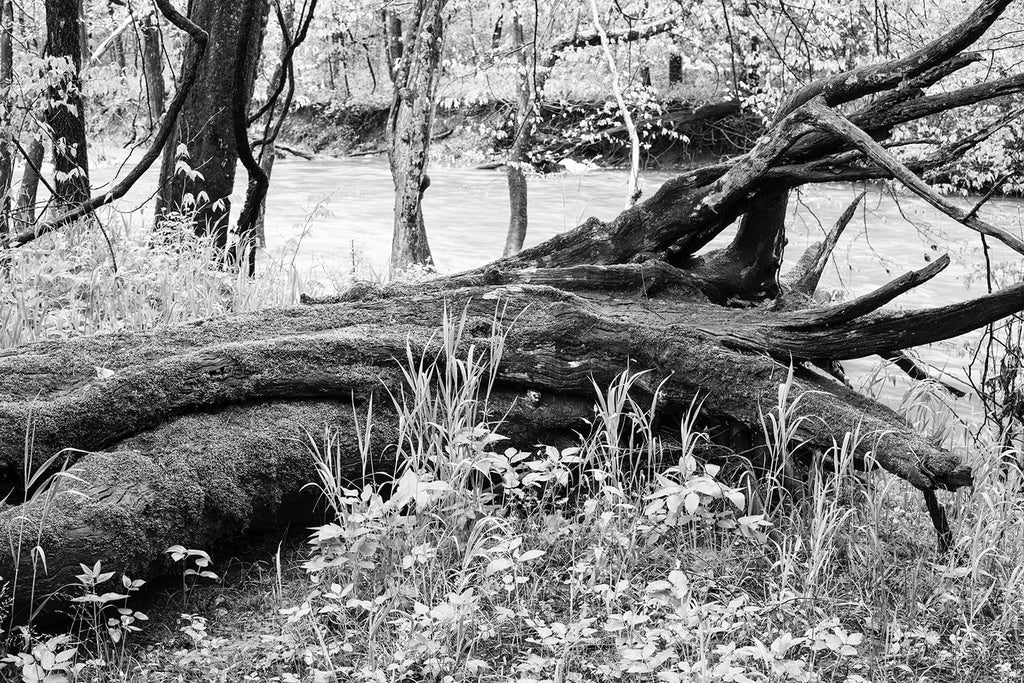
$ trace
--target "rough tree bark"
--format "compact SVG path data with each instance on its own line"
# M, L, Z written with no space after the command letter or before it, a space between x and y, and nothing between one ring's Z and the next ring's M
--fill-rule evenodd
M230 202L239 155L233 121L235 108L248 109L269 5L267 0L245 0L230 3L213 0L196 0L189 4L189 19L215 38L209 42L195 86L188 97L165 149L156 208L158 218L172 211L188 217L196 234L212 234L216 246L223 251L228 245ZM193 58L198 48L196 40L189 40L185 53L185 62ZM241 84L236 84L236 66L242 62L247 67Z
M971 485L971 469L958 457L917 434L897 413L852 391L828 373L838 361L874 355L891 357L906 348L950 338L1024 309L1024 282L970 301L920 311L880 312L891 300L941 273L951 261L947 255L842 305L820 306L811 297L839 234L855 213L852 205L822 244L814 246L779 283L784 223L758 231L751 214L767 213L764 200L806 183L897 177L952 217L1024 254L1024 241L974 214L963 214L937 197L914 174L939 167L1006 123L1006 119L903 165L883 145L898 123L1024 89L1024 75L926 96L922 88L972 61L959 58L1005 8L1009 0L988 0L947 35L904 58L830 78L796 93L777 124L744 156L679 176L608 224L595 219L539 245L475 270L415 285L360 285L341 296L287 309L217 318L135 335L110 335L30 345L0 355L0 468L14 493L22 491L24 450L35 452L35 462L68 447L77 479L61 479L0 514L0 534L23 553L0 557L0 575L23 587L32 573L31 546L45 550L49 572L37 576L40 595L61 588L83 563L103 559L105 568L141 576L160 570L162 552L171 542L201 547L294 512L300 485L314 476L302 447L288 440L303 428L319 434L326 423L339 427L354 480L362 474L351 415L375 395L378 409L402 381L396 357L435 357L436 328L446 311L467 311L465 347L488 348L497 310L512 324L497 371L494 416L509 415L500 429L520 445L565 441L590 411L593 381L604 385L623 369L653 370L639 380L638 391L650 399L657 390L666 428L697 398L702 402L702 425L721 443L749 442L792 364L798 416L814 417L800 423L798 456L827 449L850 430L869 435L860 445L860 466L873 462L921 490L939 534L949 531L935 492ZM729 247L701 258L696 252L738 219L738 236ZM381 408L375 455L392 436L396 419Z
M47 38L45 54L49 61L50 101L45 111L46 121L51 130L53 144L55 202L58 210L83 202L89 198L90 185L84 107L79 76L82 64L80 0L45 0Z
M11 88L13 80L13 37L14 23L13 0L1 0L0 5L0 248L5 247L10 233L11 211L12 203L10 195L14 169L14 153L12 121L13 102L11 96Z
M385 18L389 36L387 48L394 89L387 130L389 161L395 188L395 216L390 271L393 276L415 265L429 265L433 262L422 215L422 198L430 182L426 169L429 153L445 25L444 13L447 0L416 0L409 15L400 23L390 12ZM395 32L404 24L405 30L399 41Z
M155 14L150 14L142 20L141 32L142 36L143 67L146 81L148 109L151 127L155 127L165 111L166 89L163 71L162 44L161 44L159 20Z

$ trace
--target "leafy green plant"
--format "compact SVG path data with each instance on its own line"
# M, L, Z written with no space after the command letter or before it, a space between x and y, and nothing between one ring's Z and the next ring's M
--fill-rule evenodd
M164 551L174 563L181 563L182 570L181 575L181 592L182 606L187 605L192 590L199 579L218 580L219 576L209 568L213 563L209 554L205 551L197 549L188 549L181 545L173 545Z

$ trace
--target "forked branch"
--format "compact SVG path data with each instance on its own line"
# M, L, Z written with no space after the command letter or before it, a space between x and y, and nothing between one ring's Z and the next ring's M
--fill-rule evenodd
M845 140L864 153L867 158L891 174L913 192L933 206L960 223L981 234L996 238L1019 253L1024 254L1024 241L1006 230L987 222L952 204L943 198L910 169L866 133L840 114L825 105L823 100L817 98L807 103L807 109L815 124L821 128Z
M824 240L811 245L803 254L794 268L785 276L784 283L787 290L797 292L809 297L813 295L817 289L821 277L840 237L853 218L861 202L866 195L866 191L862 191L844 211Z

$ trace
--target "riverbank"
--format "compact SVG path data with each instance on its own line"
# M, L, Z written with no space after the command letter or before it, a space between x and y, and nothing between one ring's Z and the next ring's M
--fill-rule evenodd
M641 161L646 170L676 170L739 153L749 146L760 132L759 121L732 103L698 106L685 102L669 102L657 108L649 107L637 121L645 149ZM628 138L625 129L618 124L617 115L604 102L545 103L530 154L537 170L552 170L564 158L599 167L616 167L628 164ZM333 157L372 156L386 153L387 105L377 104L343 105L316 104L295 108L282 134L283 143L294 150ZM512 103L498 100L487 103L455 107L439 106L434 125L433 156L436 162L448 166L488 166L505 162L513 133L510 126L515 117Z
M747 151L763 131L761 118L733 102L697 103L682 101L657 102L651 98L634 112L642 147L641 166L643 171L684 171ZM629 165L629 139L616 108L609 102L548 102L543 105L528 156L534 168L541 172L562 171L566 158L576 167L623 168ZM309 104L295 109L282 133L282 153L336 157L378 156L386 153L387 104L383 103L344 104ZM439 106L434 123L433 162L440 166L495 168L505 164L514 133L515 110L512 102L497 100L484 103ZM950 194L995 194L1020 197L1024 192L1024 138L1012 123L1004 132L983 140L973 154L966 155L955 164L932 172L927 179L941 191ZM934 122L944 127L964 125L960 122Z

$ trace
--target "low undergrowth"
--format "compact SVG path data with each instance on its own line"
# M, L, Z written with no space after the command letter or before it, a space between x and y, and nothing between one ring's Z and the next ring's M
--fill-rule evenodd
M502 448L500 423L485 420L489 355L460 358L449 352L441 366L409 362L406 391L394 402L416 437L386 496L379 486L348 487L335 479L331 449L317 449L324 492L335 518L313 532L307 569L313 587L302 601L281 611L298 639L313 644L304 669L312 675L364 681L442 680L597 681L763 681L1016 680L1024 663L1018 620L1024 600L1020 474L993 449L976 448L978 486L953 498L956 545L949 557L935 556L935 537L918 494L885 475L854 472L852 455L869 435L851 434L814 460L805 497L798 505L763 507L785 497L781 472L791 458L795 429L788 381L780 385L778 406L765 412L764 431L779 471L740 486L700 457L708 436L696 430L697 403L667 439L655 430L656 406L638 404L629 391L639 375L624 373L611 388L597 390L594 418L579 445L526 451ZM445 338L458 336L458 326L449 323Z
M182 587L162 601L167 617L155 626L136 605L137 582L83 565L77 629L59 636L28 629L18 632L6 670L15 681L178 681L182 680L353 681L521 681L525 683L588 681L733 682L790 681L1013 681L1024 671L1019 615L1024 607L1024 522L1021 471L997 447L973 446L977 486L948 498L956 541L950 555L939 556L920 494L885 474L854 472L853 453L872 436L854 433L813 459L801 502L790 504L782 476L793 457L795 427L788 381L780 384L778 405L766 408L762 429L779 471L755 477L727 474L705 457L708 438L698 429L699 401L668 435L657 428L659 405L639 402L631 390L643 373L624 372L611 387L595 387L595 411L577 443L523 450L506 446L500 416L489 412L488 398L505 336L499 319L489 348L465 348L461 342L464 320L456 316L444 320L437 359L405 359L405 386L388 397L399 415L399 468L388 477L355 483L339 479L341 454L331 433L308 443L331 518L312 531L307 551L275 555L267 569L233 587L215 585L209 556L197 549L170 548L171 557L183 562ZM376 424L372 405L358 420L365 451Z
M6 254L0 266L0 349L39 340L52 340L102 332L139 332L161 325L297 303L301 292L317 293L324 287L295 265L298 242L272 253L261 252L256 278L249 278L241 269L223 265L211 238L196 235L186 222L165 221L160 233L154 233L139 214L126 217L111 213L99 220L70 227Z

